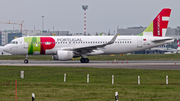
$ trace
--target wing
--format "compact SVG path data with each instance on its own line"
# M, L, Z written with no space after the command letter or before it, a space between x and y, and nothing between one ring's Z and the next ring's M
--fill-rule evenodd
M102 48L106 46L114 43L118 35L119 34L115 34L112 39L108 42L103 44L94 45L84 46L74 47L64 48L63 50L73 51L78 53L79 54L84 54L93 52L93 50L95 50L99 48Z

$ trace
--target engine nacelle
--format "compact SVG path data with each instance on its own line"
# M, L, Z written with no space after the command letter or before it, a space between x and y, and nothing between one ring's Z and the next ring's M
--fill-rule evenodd
M74 54L73 53L72 51L57 51L57 55L54 55L52 56L53 60L61 60L59 61L71 60L72 59Z

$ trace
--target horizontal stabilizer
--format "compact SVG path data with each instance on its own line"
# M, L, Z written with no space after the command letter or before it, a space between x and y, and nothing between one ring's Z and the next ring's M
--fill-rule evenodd
M153 42L158 42L163 41L174 40L174 38L168 37L164 37L160 39L155 39L151 41Z

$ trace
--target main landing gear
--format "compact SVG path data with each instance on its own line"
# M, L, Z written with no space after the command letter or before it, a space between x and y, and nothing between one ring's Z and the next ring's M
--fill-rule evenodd
M80 61L82 63L89 63L89 59L87 58L81 58Z
M28 62L28 55L26 55L26 57L24 61L25 64L29 63Z

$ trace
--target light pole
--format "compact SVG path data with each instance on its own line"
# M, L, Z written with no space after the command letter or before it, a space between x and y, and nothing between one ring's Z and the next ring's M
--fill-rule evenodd
M82 9L84 10L84 35L86 35L86 11L88 7L88 5L82 5Z

